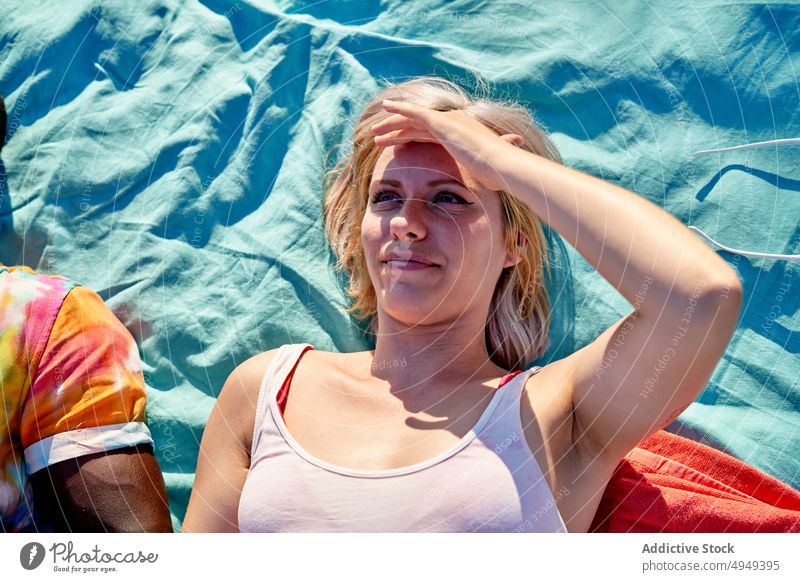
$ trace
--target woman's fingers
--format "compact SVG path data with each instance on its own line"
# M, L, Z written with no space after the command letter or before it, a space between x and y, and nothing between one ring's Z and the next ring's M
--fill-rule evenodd
M395 114L372 126L372 130L377 136L392 131L413 127L410 119L405 116L399 114Z
M438 140L427 131L410 128L406 128L398 130L391 131L384 134L375 136L375 143L380 147L385 147L413 142L437 142Z
M382 104L384 109L393 113L399 113L411 117L418 117L421 112L427 111L427 109L416 105L400 101L383 100Z
M371 128L376 132L387 131L411 127L418 129L424 129L428 126L430 110L413 104L402 102L386 100L382 102L385 110L394 114Z
M508 134L498 135L485 125L461 110L439 111L408 103L384 100L382 106L390 115L386 119L372 127L376 145L382 148L412 142L435 142L443 146L454 160L470 170L475 178L489 190L501 190L505 186L494 168L493 158L504 155L507 149L503 144L510 144L517 147L524 147L524 139L518 134Z

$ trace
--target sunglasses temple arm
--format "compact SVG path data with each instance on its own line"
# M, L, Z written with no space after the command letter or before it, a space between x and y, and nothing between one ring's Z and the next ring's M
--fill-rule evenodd
M775 254L769 253L754 252L741 250L728 247L719 243L698 228L693 226L688 226L689 229L698 233L709 242L723 250L727 251L734 254L766 258L770 259L791 261L796 262L800 262L800 255Z
M723 148L703 150L695 152L691 155L695 157L702 155L752 148L766 147L771 146L800 145L800 138L788 138L784 139L771 140L746 144Z

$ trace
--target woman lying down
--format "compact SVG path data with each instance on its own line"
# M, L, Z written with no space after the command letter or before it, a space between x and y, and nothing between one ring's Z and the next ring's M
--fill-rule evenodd
M367 322L375 339L375 350L346 354L319 351L307 344L291 344L256 355L235 369L225 384L203 435L195 482L183 531L354 532L587 532L615 467L638 443L670 422L703 390L735 330L743 290L734 270L676 219L647 200L620 187L562 165L556 148L523 107L472 97L442 78L420 78L385 88L366 106L354 130L351 155L335 168L325 195L325 228L340 268L348 275L351 313ZM634 306L634 310L574 354L543 367L524 368L548 347L549 302L543 275L549 267L541 221L546 221Z

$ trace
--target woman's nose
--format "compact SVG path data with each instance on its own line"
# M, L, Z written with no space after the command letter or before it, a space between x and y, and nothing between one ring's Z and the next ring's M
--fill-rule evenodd
M425 216L427 210L426 206L427 202L423 200L409 199L404 202L402 208L390 219L390 231L393 237L399 240L412 239L420 239L425 237L427 233L426 217Z

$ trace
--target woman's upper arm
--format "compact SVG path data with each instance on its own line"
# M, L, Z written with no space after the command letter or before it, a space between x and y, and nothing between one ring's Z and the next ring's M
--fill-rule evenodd
M250 450L260 385L263 375L273 356L273 350L251 358L235 369L228 378L212 411L202 437L194 484L186 515L182 527L182 532L238 532L238 507L241 494L250 467Z
M665 308L662 314L644 314L633 311L610 327L594 341L574 354L574 372L571 376L574 416L575 439L587 450L619 460L646 437L668 424L690 405L707 384L734 333L741 305L741 291L732 288L727 299L718 299L716 294L688 299L686 314Z

